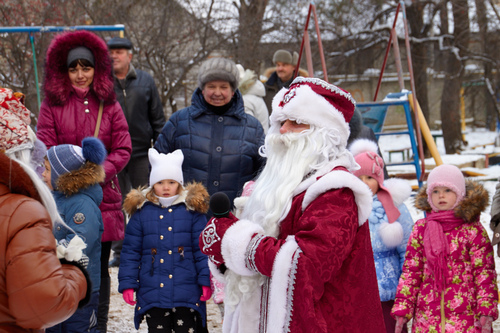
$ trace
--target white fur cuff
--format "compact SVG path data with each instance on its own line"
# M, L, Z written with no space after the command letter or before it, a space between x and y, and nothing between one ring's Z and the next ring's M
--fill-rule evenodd
M226 232L221 243L221 252L227 268L240 275L247 276L255 275L255 272L247 268L245 263L247 258L247 248L252 238L255 233L265 233L262 227L248 220L240 220L233 224Z

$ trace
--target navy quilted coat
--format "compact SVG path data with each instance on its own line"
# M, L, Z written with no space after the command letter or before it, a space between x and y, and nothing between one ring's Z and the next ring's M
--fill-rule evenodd
M168 309L176 307L187 307L199 312L205 323L206 317L206 302L199 301L202 294L202 286L210 286L210 274L208 264L208 257L202 253L199 247L199 236L207 222L206 211L193 206L189 199L194 191L187 189L171 206L165 207L146 199L136 190L132 190L125 200L124 210L132 215L127 226L122 250L118 277L120 294L127 289L135 289L137 302L135 309L134 323L137 330L146 312L154 307ZM203 188L206 198L197 200L197 202L208 202L208 194ZM129 207L136 204L137 209L134 213ZM148 188L143 193L152 190ZM201 184L198 188L200 194Z
M264 131L259 121L254 117L245 113L241 93L237 89L231 101L233 105L222 115L218 115L210 111L202 95L201 89L198 88L193 94L191 106L174 113L164 127L154 146L160 153L170 153L177 149L182 149L184 155L183 170L184 182L197 181L203 184L211 195L219 191L224 191L232 202L243 187L244 183L255 177L263 162L263 158L259 156L258 149L264 142Z

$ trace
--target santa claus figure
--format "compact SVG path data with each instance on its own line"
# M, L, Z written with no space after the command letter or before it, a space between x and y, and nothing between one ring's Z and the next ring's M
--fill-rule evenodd
M223 332L270 332L385 332L367 220L371 210L372 195L368 187L350 172L359 168L350 152L346 148L350 122L356 103L349 93L320 79L297 77L287 89L283 89L274 97L271 125L260 153L268 159L266 165L252 187L251 194L237 203L243 208L239 219L230 213L227 217L216 217L210 220L200 237L201 250L209 256L212 274L225 283L225 312Z

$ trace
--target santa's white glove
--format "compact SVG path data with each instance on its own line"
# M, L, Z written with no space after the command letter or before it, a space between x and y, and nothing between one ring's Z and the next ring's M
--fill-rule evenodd
M87 246L83 240L79 236L75 235L68 244L66 239L59 240L59 243L56 239L56 245L57 255L59 259L64 259L68 261L73 261L77 262L85 268L87 268L89 260L88 256L83 253L83 251Z

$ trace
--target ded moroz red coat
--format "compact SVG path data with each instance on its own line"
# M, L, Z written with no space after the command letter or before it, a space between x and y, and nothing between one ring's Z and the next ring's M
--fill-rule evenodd
M261 289L260 297L254 297L236 311L240 313L239 318L231 316L225 317L225 326L234 328L226 331L256 332L385 332L378 290L368 224L366 222L371 209L372 196L367 186L341 166L322 176L304 181L295 192L290 210L280 224L278 238L264 235L262 227L248 220L239 220L228 229L222 240L222 252L227 268L243 276L250 276L257 273L267 277ZM241 320L254 317L260 327L251 329L241 326Z
M45 98L41 106L37 127L37 137L46 144L47 148L61 144L70 144L80 146L82 141L85 137L93 136L97 121L100 101L104 101L103 113L98 137L105 145L108 155L104 163L106 178L101 185L103 189L103 200L100 207L103 216L104 230L102 241L111 241L123 239L124 231L123 214L121 208L122 197L116 175L125 167L130 158L132 148L127 122L120 105L115 98L111 61L105 42L96 35L86 31L77 31L56 36L49 47L46 60L44 86ZM87 94L78 93L72 86L69 79L66 59L69 51L74 48L82 45L91 50L94 56L95 70L93 82Z

